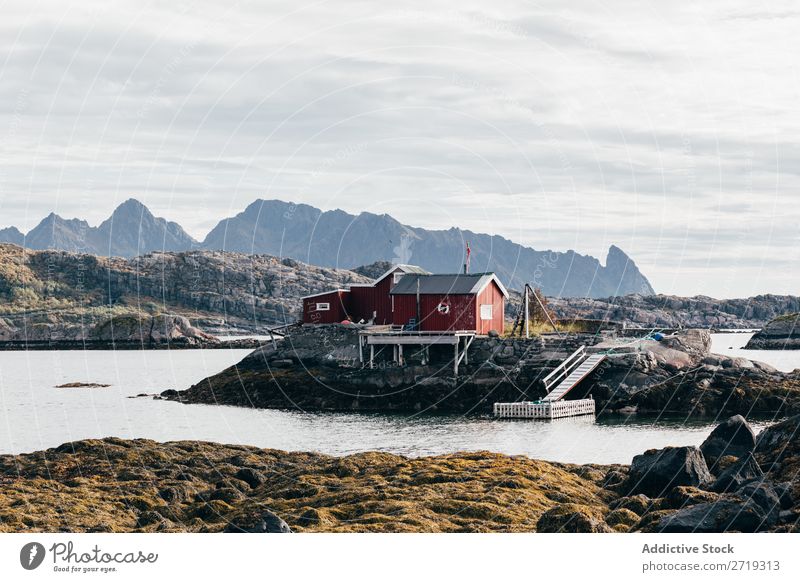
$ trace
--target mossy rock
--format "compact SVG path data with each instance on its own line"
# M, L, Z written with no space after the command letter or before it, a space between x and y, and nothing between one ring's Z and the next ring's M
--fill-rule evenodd
M628 509L622 508L613 510L606 516L605 520L608 525L616 529L617 526L625 526L625 531L640 521L640 516Z
M612 531L596 509L576 504L563 504L546 511L539 519L536 526L537 532L544 533L600 533Z
M653 508L654 501L642 493L634 496L621 497L613 501L608 505L613 509L626 509L631 511L640 517Z

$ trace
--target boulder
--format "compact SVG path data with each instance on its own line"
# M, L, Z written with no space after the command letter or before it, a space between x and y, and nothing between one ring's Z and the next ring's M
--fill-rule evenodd
M606 523L613 528L617 528L619 526L625 526L625 529L629 528L639 522L639 515L628 509L621 508L610 511L605 519Z
M263 510L246 512L238 514L231 518L224 530L224 533L292 533L291 529L287 523L277 515L271 511L262 509Z
M609 506L612 509L627 509L640 516L644 515L648 511L652 508L653 502L650 498L643 494L636 495L618 498L610 503Z
M608 524L594 511L590 507L567 503L553 508L544 513L538 520L536 530L540 533L600 533L612 531Z
M247 467L237 470L235 476L236 478L248 484L251 488L255 488L266 481L266 477L260 472L254 469Z
M781 501L777 492L769 482L752 482L746 484L735 492L735 496L741 499L746 503L755 503L764 513L764 523L762 527L771 527L777 523L781 509Z
M716 501L720 496L716 493L702 490L696 487L684 486L679 486L672 489L662 501L660 507L663 509L681 509L702 503L708 503Z
M729 418L717 426L700 446L702 452L711 471L715 472L716 463L721 457L729 455L741 457L753 451L755 447L755 436L754 432L742 415L736 415Z
M627 487L629 494L643 493L651 497L661 497L675 487L683 485L698 487L710 483L712 478L702 453L696 446L685 446L683 447L668 447L657 450L653 449L634 457L631 466L627 483Z
M670 348L680 351L685 352L694 357L699 358L705 357L709 354L711 346L711 335L709 331L705 329L690 329L680 331L663 339L660 343Z
M730 531L736 531L750 533L764 530L767 522L765 512L754 502L735 499L726 499L708 503L702 503L685 508L661 518L655 527L654 531L666 533L720 533Z
M734 490L751 481L763 478L763 473L752 454L748 454L720 473L716 480L710 485L709 490L721 493Z

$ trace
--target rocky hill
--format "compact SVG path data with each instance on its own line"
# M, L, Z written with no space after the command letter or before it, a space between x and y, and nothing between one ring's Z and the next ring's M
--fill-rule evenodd
M81 219L65 219L52 213L26 235L12 227L0 230L0 241L40 250L54 249L108 256L134 257L157 251L220 250L244 254L266 254L294 259L329 268L349 269L378 262L411 263L437 273L460 272L464 263L466 243L472 245L471 266L473 272L495 271L509 288L522 288L525 282L534 281L547 295L569 297L604 297L636 293L648 295L654 292L648 281L629 257L618 247L611 245L604 265L596 258L574 252L538 251L501 237L453 228L446 230L428 230L405 225L390 216L364 212L356 216L340 210L324 211L311 206L275 200L257 200L236 216L224 219L199 244L176 223L155 216L142 204L132 198L117 208L109 219L94 228Z
M800 311L800 296L761 295L742 299L715 299L703 296L681 297L670 295L652 295L646 296L635 294L622 297L612 297L601 299L577 298L555 298L550 300L549 306L559 318L566 319L578 318L610 321L623 323L636 327L746 329L760 328L777 316Z
M363 283L369 280L349 271L322 268L270 256L200 251L176 253L155 253L131 259L102 257L58 251L28 251L16 246L2 244L0 250L0 341L46 341L103 339L108 332L107 322L112 318L129 318L115 320L117 333L127 330L137 338L137 328L163 327L162 322L144 318L168 314L188 318L205 331L231 327L254 330L269 324L294 321L299 314L299 296L352 283ZM185 329L185 323L178 321L175 325Z

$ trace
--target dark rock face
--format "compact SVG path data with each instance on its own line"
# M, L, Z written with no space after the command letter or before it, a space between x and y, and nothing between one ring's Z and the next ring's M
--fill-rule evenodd
M752 454L748 454L720 473L717 479L713 482L709 488L713 491L722 493L737 489L746 483L763 477L763 473Z
M715 473L715 466L720 457L729 456L741 457L752 451L755 447L755 434L745 419L740 415L736 415L729 418L715 428L700 447L711 471Z
M773 349L777 350L796 349L800 349L800 312L787 315L783 315L772 320L751 338L744 349Z
M630 494L643 493L651 497L660 497L674 487L682 485L697 487L707 485L712 479L711 475L701 452L697 447L691 446L684 447L669 447L658 450L650 450L633 458L630 470L627 486Z
M654 531L665 533L717 533L731 531L750 533L760 531L767 526L767 518L764 511L755 503L738 500L721 500L710 503L704 503L691 506L661 518Z
M250 513L246 513L234 516L224 530L225 533L292 533L291 529L287 523L273 512L268 510L261 511L263 512Z

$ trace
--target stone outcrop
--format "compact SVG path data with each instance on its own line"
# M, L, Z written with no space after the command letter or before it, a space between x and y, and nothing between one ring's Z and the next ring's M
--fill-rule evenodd
M755 448L755 435L742 415L734 415L716 427L700 447L712 471L720 458L731 455L738 457L744 456Z
M771 320L758 332L752 336L745 347L747 349L790 350L800 349L800 313L787 314Z
M742 299L715 299L703 296L683 297L668 295L634 295L601 299L579 298L555 298L550 300L549 306L560 319L583 319L613 321L633 327L670 328L757 329L766 325L772 319L787 313L800 312L800 296L761 295Z
M693 446L669 447L658 450L650 450L633 458L630 470L627 487L629 494L644 494L650 497L661 497L676 486L692 486L697 487L707 485L711 482L712 478L700 449Z

